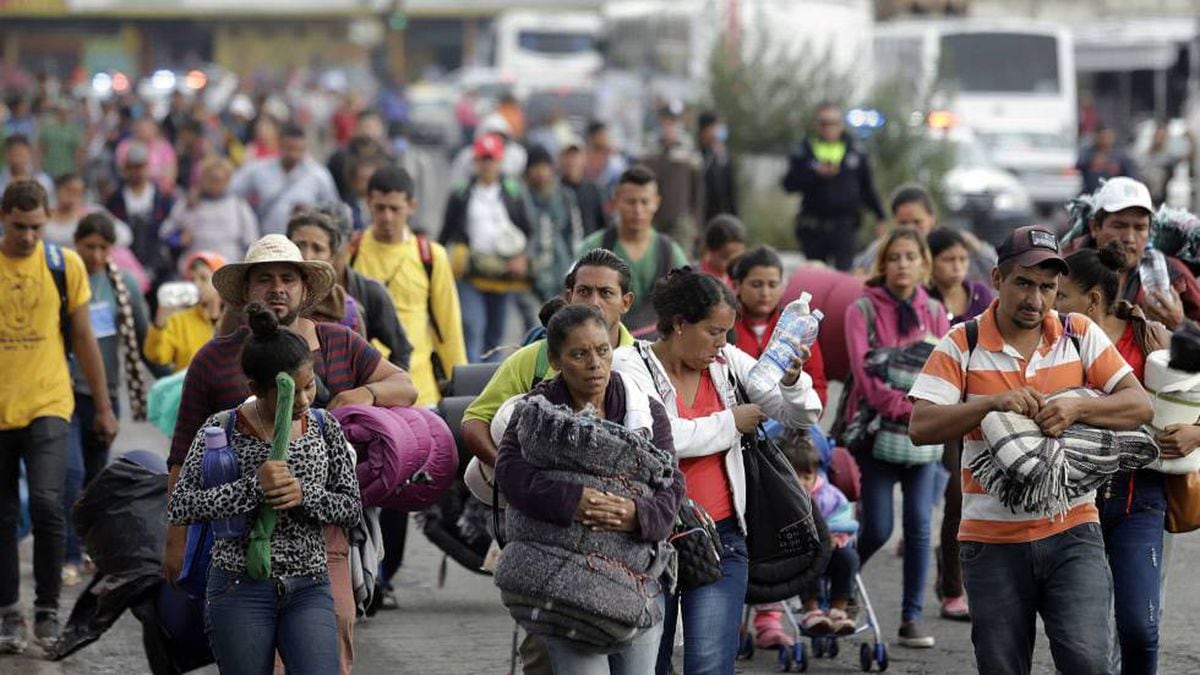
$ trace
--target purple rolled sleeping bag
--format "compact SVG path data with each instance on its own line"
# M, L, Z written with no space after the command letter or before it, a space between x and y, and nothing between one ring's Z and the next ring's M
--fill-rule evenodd
M432 411L417 407L402 407L388 408L354 405L332 411L341 424L347 439L356 450L359 458L356 468L362 502L365 507L380 507L402 511L421 510L437 502L454 481L457 474L457 452L451 431L442 419Z

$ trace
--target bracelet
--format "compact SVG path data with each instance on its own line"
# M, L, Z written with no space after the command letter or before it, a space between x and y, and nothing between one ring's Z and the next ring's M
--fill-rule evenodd
M376 405L377 397L376 393L369 383L362 386L372 395L372 406Z

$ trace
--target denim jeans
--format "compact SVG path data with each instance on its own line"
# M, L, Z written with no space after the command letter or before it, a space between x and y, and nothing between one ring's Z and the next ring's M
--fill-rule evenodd
M891 536L895 521L893 497L896 483L900 483L903 494L903 535L904 539L902 621L918 621L922 615L924 593L930 561L931 524L935 479L939 467L937 463L908 466L879 461L869 456L860 457L861 479L861 529L857 546L861 563L864 567L873 554L881 548Z
M35 607L39 609L58 609L64 551L65 514L63 508L63 492L67 467L69 423L64 419L53 417L39 417L25 428L0 431L0 609L14 605L19 601L20 576L17 535L20 515L18 484L21 460L24 459L29 493L29 506L34 542L33 562L35 585Z
M740 622L748 581L748 554L745 539L735 518L729 518L716 523L722 542L722 577L714 583L677 594L667 596L663 625L663 633L658 655L656 671L659 675L670 673L677 617L682 606L684 638L684 673L691 675L733 675L738 646Z
M1112 573L1117 636L1120 644L1121 669L1122 675L1151 674L1156 672L1159 641L1160 574L1163 563L1163 540L1166 504L1163 475L1151 470L1118 473L1100 492L1098 503L1108 559Z
M568 673L572 675L643 675L652 672L656 662L664 626L660 622L642 632L630 643L618 649L598 651L590 651L567 639L551 636L542 636L554 673ZM664 605L664 600L661 594L657 600L661 609Z
M989 544L971 541L959 542L966 589L973 605L971 632L979 672L1000 675L1030 674L1036 634L1036 618L1040 613L1058 672L1082 675L1110 672L1109 664L1112 582L1100 524L1085 523L1053 536L1027 543Z
M277 578L255 580L242 573L233 573L211 566L208 576L205 618L207 631L221 675L268 675L272 673L277 649L289 675L326 675L339 672L338 635L330 583L327 575Z
M463 321L463 330L468 359L471 363L482 361L482 355L503 344L508 317L515 293L495 293L481 291L467 280L459 280L457 284ZM501 355L492 355L489 361L501 361Z
M109 447L93 430L95 414L95 403L90 395L75 393L75 410L70 424L68 464L64 493L64 505L66 517L65 558L66 563L78 564L82 562L82 544L74 529L73 518L73 508L82 491L108 463ZM115 415L119 416L118 401L110 398Z

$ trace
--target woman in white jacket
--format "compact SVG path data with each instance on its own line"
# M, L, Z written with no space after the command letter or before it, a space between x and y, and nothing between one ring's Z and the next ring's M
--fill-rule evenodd
M670 418L679 463L686 478L688 496L706 509L716 522L722 542L722 579L668 598L663 635L656 671L661 674L670 672L676 617L682 604L685 644L684 671L690 675L733 674L737 649L739 623L747 585L748 564L745 516L746 486L740 438L770 416L796 428L816 422L822 409L808 375L802 372L803 357L795 359L777 386L755 386L747 375L756 360L725 340L735 321L737 302L728 288L713 277L686 267L674 270L656 284L651 300L658 317L659 340L619 348L614 354L613 370L662 402ZM745 386L751 402L738 405L731 377Z

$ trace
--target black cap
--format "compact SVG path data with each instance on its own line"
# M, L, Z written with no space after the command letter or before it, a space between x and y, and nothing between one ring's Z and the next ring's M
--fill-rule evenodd
M535 144L530 147L527 152L527 160L525 168L527 172L530 168L539 164L546 164L553 165L554 161L552 156L545 146L539 144Z
M1014 230L997 249L998 265L1011 260L1021 267L1034 267L1053 261L1063 274L1069 273L1069 268L1065 260L1061 255L1057 238L1051 231L1039 226L1023 226Z

